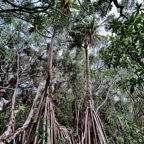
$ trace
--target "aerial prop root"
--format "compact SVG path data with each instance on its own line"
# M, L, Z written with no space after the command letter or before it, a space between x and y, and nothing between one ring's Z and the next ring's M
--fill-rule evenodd
M108 144L108 142L103 126L101 121L96 111L95 110L94 105L92 100L89 100L85 113L84 123L82 135L81 133L81 142L79 143L84 144L94 144L92 143L99 144Z

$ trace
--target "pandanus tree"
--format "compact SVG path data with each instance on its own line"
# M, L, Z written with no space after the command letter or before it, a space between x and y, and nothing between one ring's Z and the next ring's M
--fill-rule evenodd
M99 117L96 109L94 105L94 102L92 96L92 84L90 71L89 54L89 48L91 47L95 48L94 47L98 46L98 44L101 40L102 36L98 35L97 30L98 30L98 26L95 25L95 18L93 18L89 23L88 21L83 24L77 25L75 28L75 32L70 33L70 34L73 38L73 42L71 43L71 47L78 47L76 48L82 47L85 49L86 67L86 93L84 105L85 109L85 114L82 126L82 130L80 143L83 144L107 144L108 142L102 123ZM78 37L79 39L76 38Z
M99 144L106 144L108 143L104 129L101 121L98 115L96 110L95 109L93 100L92 95L92 84L90 72L89 55L89 47L96 47L99 41L100 41L100 37L96 32L97 28L95 25L95 18L93 18L93 19L87 26L86 24L84 35L84 45L86 61L86 102L85 100L86 107L84 123L81 141L82 144L94 144L92 143Z
M46 82L45 87L40 98L40 100L37 109L37 101L39 94L39 88L37 89L37 93L32 105L31 109L27 118L22 126L16 130L13 128L15 128L14 111L15 102L17 94L17 89L19 82L19 58L18 56L17 63L17 83L14 94L13 93L12 109L10 119L7 127L3 134L0 137L0 143L4 144L5 143L13 143L17 144L20 143L25 144L34 143L32 144L43 143L56 144L65 142L66 143L72 143L72 141L70 135L68 131L64 126L60 126L55 117L53 105L52 86L52 68L53 58L54 44L56 33L56 28L58 31L58 25L55 24L54 26L50 26L50 31L54 33L53 34L51 38L50 45L48 48L47 63L47 71L45 76L46 78ZM50 20L54 23L52 17ZM61 17L57 15L58 19ZM48 37L47 37L45 38L50 38Z
M40 101L36 112L35 114L36 103L38 98L39 92L39 88L38 88L36 96L34 100L29 114L24 124L20 128L15 131L14 128L14 117L13 113L12 113L6 130L0 137L0 142L4 144L5 143L20 143L27 144L31 143L35 144L40 143L51 143L57 144L63 142L71 143L72 141L70 135L68 131L65 127L61 126L60 126L55 117L53 106L52 97L51 81L52 79L52 65L53 57L54 45L54 41L56 33L54 29L53 34L51 39L50 46L48 51L47 68L47 77L45 87L40 98ZM16 88L13 97L12 107L13 107L12 111L13 112L14 106L15 101L16 97L16 93L17 87ZM19 67L19 59L17 62L17 67ZM18 77L18 72L17 75L17 81L19 80Z
M69 134L66 128L59 125L57 121L56 120L53 107L52 98L53 97L52 94L51 84L52 76L52 65L53 57L54 45L54 41L56 33L54 29L54 31L51 40L48 56L47 65L47 78L45 88L41 98L37 112L34 118L33 124L31 126L28 132L28 140L25 141L26 144L32 142L34 143L34 144L39 142L46 143L52 143L57 144L63 141L66 142L71 143L71 139ZM34 139L31 141L31 138L33 134L34 134ZM33 132L33 131L35 131L35 135Z

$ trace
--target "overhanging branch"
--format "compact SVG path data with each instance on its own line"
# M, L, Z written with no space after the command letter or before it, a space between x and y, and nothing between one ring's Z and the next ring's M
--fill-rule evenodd
M124 6L120 5L117 0L111 0L111 2L113 2L116 7L120 9L120 15L118 19L121 17L123 17L127 19L127 17L123 14L123 10Z
M17 5L7 0L5 0L5 2L13 7L14 8L9 9L5 9L1 8L0 11L1 13L16 12L21 12L32 13L30 14L35 13L44 12L48 10L50 8L53 1L54 0L51 0L48 6L39 6L32 8L25 7L23 6Z
M123 17L127 19L127 18L128 17L123 14L123 10L124 6L120 5L118 2L118 0L110 0L109 4L107 8L106 13L107 13L110 7L112 2L113 2L117 9L118 7L120 10L120 17L119 15L118 19L121 17Z

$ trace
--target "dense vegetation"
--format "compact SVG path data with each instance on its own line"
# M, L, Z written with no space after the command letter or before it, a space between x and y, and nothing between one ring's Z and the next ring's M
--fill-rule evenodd
M53 144L71 143L90 144L144 144L144 39L144 6L141 1L135 2L134 1L122 0L119 4L117 0L97 0L95 1L87 0L4 0L0 2L0 33L1 37L0 42L0 90L6 89L4 98L11 101L10 105L6 105L0 113L0 143L4 144L7 143L42 144L46 143ZM118 17L112 13L114 7L117 9ZM105 34L100 34L104 28Z

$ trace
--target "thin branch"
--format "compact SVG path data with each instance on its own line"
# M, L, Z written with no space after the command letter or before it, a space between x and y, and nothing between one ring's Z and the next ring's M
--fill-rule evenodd
M4 70L1 65L1 69L4 74L6 74L6 70L5 72Z
M120 8L120 15L118 19L121 17L123 17L127 19L129 18L127 17L123 14L123 10L124 6L120 5L118 2L118 0L111 0L117 8Z
M109 96L110 91L113 86L113 83L111 87L109 87L109 88L104 101L97 107L96 112L96 114L103 105L104 105L107 100Z
M36 32L39 32L37 33L46 38L52 38L48 36L47 36L42 33L36 28L35 27Z
M44 12L49 8L37 11L29 11L22 9L3 9L1 8L0 12L3 13L8 13L12 12L10 13L17 12L23 12L32 14L37 13Z
M121 120L119 116L117 114L117 119L120 125L121 132L123 132L124 131L124 127Z
M50 1L49 6L44 7L40 7L38 6L33 8L29 8L18 5L15 4L7 0L4 1L9 4L14 7L15 7L15 8L13 9L7 9L3 10L5 9L0 10L0 12L16 12L17 11L31 13L36 13L43 12L49 9L53 1L53 0ZM43 10L38 10L41 9ZM16 9L15 9L16 8L18 8Z
M101 78L99 86L97 87L95 91L98 91L102 85L102 78Z
M80 1L81 0L78 0L79 5L83 8L82 9L88 13L88 12L85 7L84 7Z
M79 21L80 19L72 17L66 14L59 10L55 8L51 8L54 10L55 10L62 15L68 18L74 19L75 21Z
M20 69L19 64L19 55L17 51L17 71L16 75L17 79L16 86L12 99L12 103L11 114L11 120L14 121L14 114L15 102L17 93L17 89L19 84L19 67ZM13 125L13 133L14 131L14 123Z
M14 88L4 87L0 86L0 88L5 89L14 90Z
M110 0L109 4L106 11L105 10L106 15L111 5L112 1L113 0Z

